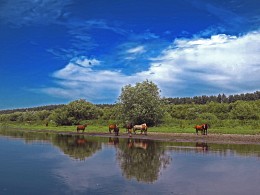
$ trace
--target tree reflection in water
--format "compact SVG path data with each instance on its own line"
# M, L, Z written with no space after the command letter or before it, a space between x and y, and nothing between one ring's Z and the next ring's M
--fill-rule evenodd
M84 160L89 157L96 153L99 150L101 150L101 142L88 140L82 135L73 136L71 135L64 135L60 134L62 135L57 135L53 141L53 145L57 146L66 154L73 158L80 160Z
M117 152L117 158L119 162L124 176L128 179L135 179L140 182L144 182L149 183L156 181L162 168L166 168L166 166L170 163L171 159L166 153L165 149L161 145L160 143L149 140L133 139L127 139L127 144L119 144L119 149Z

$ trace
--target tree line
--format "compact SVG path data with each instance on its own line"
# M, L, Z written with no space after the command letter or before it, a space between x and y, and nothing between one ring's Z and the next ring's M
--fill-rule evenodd
M211 124L222 124L221 121L230 120L246 121L253 120L257 126L260 118L260 101L259 97L260 93L258 91L249 95L250 94L227 96L223 95L213 96L204 96L187 99L183 98L160 98L160 89L153 82L146 80L133 86L128 84L122 88L118 101L114 104L95 105L83 99L76 100L64 105L55 105L39 107L28 109L16 109L9 112L4 112L0 113L0 122L25 122L52 123L56 125L74 125L88 123L92 120L99 124L106 125L109 123L123 124L131 122L135 124L147 123L148 126L169 125L177 122L180 124L186 120L207 122ZM236 101L233 100L236 96ZM241 100L238 98L245 98ZM231 97L233 97L231 102Z
M172 98L164 98L165 102L172 104L193 104L191 103L200 104L205 104L209 102L226 103L233 103L239 100L246 101L251 101L260 100L260 91L257 91L253 93L238 94L234 95L230 95L228 96L224 94L219 94L216 96L208 96L204 95L200 96L188 97L178 98L180 97Z
M226 96L225 94L219 94L216 96L210 95L212 96L201 95L203 96L186 97L178 98L180 97L172 98L162 98L162 101L167 104L173 104L177 105L182 104L193 104L191 103L198 104L205 104L209 102L226 103L233 103L239 100L246 101L251 101L260 100L260 91L255 91L257 92L251 93L239 94ZM61 104L57 105L50 105L34 107L26 108L10 109L0 110L0 114L10 114L16 112L37 111L47 110L51 111L64 106L64 104ZM98 107L101 108L114 107L114 104L94 104Z

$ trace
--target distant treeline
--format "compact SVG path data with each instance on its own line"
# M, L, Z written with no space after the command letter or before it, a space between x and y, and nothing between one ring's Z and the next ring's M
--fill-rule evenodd
M192 103L196 104L200 104L202 105L210 102L223 103L231 103L235 102L239 100L246 101L251 101L260 100L260 91L255 91L257 92L251 93L232 95L227 96L224 94L220 94L216 96L208 96L204 95L202 96L186 97L180 98L164 98L163 101L167 104L173 104L177 105L184 104L192 104ZM51 105L35 107L27 108L12 109L4 110L0 110L0 114L9 114L17 112L23 112L30 111L28 112L35 111L42 111L44 110L51 111L64 106L64 104L60 104L58 105ZM115 105L113 104L96 104L96 106L102 109L108 107L112 107Z
M207 95L191 97L175 98L164 98L164 100L166 103L173 104L177 104L175 105L182 104L193 104L191 103L198 104L205 104L209 102L224 103L231 103L235 102L239 100L246 101L252 101L259 100L260 98L260 91L255 91L257 92L237 95L231 95L227 96L224 94L220 94L217 96L205 96Z
M58 108L60 108L64 106L64 104L61 104L57 105L52 105L42 106L27 108L12 109L4 110L0 110L0 114L9 114L17 112L26 112L37 111L41 111L45 110L50 111L54 110Z

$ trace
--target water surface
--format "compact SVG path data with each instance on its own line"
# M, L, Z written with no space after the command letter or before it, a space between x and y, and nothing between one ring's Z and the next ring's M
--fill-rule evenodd
M187 143L165 142L137 139L123 139L112 137L91 137L80 135L67 135L6 130L0 130L0 153L1 157L0 166L0 194L159 194L196 194L200 195L219 194L259 194L260 190L260 145L234 145L199 143Z

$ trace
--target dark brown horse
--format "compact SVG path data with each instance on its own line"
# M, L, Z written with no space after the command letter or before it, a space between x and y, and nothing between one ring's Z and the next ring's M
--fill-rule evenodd
M126 124L126 131L127 133L131 133L134 125L132 124L134 123L130 123Z
M77 131L78 133L81 129L82 130L82 134L87 126L87 124L84 125L78 125L77 127Z
M119 134L119 128L117 124L110 124L109 127L109 131L111 134L112 129L117 137Z
M202 136L203 135L207 135L208 131L208 124L203 124L201 125L197 125L193 127L196 129L196 133L198 136L198 131L201 131Z

